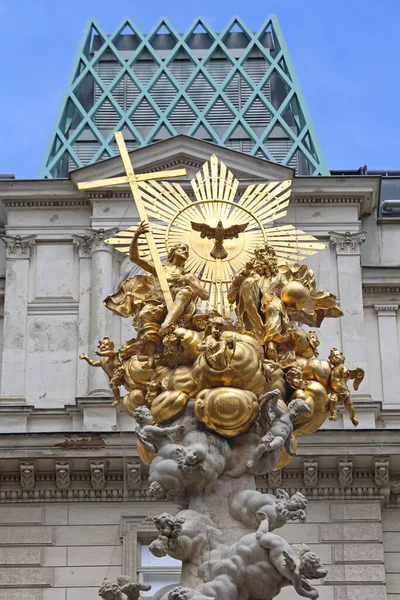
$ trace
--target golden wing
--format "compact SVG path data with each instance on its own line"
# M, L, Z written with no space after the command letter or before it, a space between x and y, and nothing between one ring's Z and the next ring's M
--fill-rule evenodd
M205 238L206 237L209 239L214 239L216 233L215 229L204 223L196 223L191 221L191 226L192 230L196 231L201 233L201 238Z
M250 223L248 221L247 223L238 225L233 225L225 229L224 230L224 239L231 239L236 238L240 235L239 234L244 232Z

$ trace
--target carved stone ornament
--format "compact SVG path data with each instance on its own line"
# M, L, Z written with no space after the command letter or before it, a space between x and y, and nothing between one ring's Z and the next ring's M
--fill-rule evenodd
M315 487L318 483L318 460L304 460L303 465L303 478L305 486L310 487Z
M105 471L105 463L101 462L93 462L90 464L91 480L91 484L93 489L104 489L106 484Z
M69 463L56 463L55 467L56 475L56 482L57 488L62 490L70 488L71 482L70 466Z
M400 477L399 477L391 479L390 482L390 489L392 494L396 495L400 494Z
M389 460L376 460L374 464L374 480L375 484L379 487L388 486L389 484Z
M336 247L336 251L338 255L355 255L360 254L360 248L361 244L365 242L366 238L366 232L362 231L353 233L348 231L343 233L341 232L329 232L330 236L330 243Z
M94 229L86 228L84 235L72 234L73 243L78 249L81 258L90 257L93 252L100 250L104 250L110 252L114 251L113 250L112 246L105 244L105 240L116 234L118 230L117 228L106 229Z
M126 466L126 480L128 489L136 489L141 486L142 476L142 471L140 462L135 463L129 462Z
M17 236L2 235L1 237L6 247L6 254L7 258L12 259L23 259L30 258L32 248L35 244L36 235L25 236L15 235Z
M352 485L353 479L353 461L339 461L338 468L338 477L339 483L341 487L348 487Z
M31 490L35 488L35 466L31 463L20 463L20 482L22 490Z
M268 472L268 484L271 489L274 489L281 486L282 484L282 473L281 469L276 469Z

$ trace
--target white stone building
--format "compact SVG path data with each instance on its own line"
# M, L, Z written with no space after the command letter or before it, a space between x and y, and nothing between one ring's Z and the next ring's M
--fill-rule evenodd
M146 547L157 534L150 517L172 507L148 500L146 474L139 462L135 446L133 418L109 406L111 395L102 369L92 369L77 357L82 351L92 354L98 339L107 333L118 344L132 337L130 322L113 316L101 303L130 270L130 262L102 242L112 229L136 225L138 220L128 187L81 193L76 183L122 174L121 159L114 158L71 172L68 179L38 180L0 179L0 195L3 205L4 249L1 253L4 311L2 331L0 423L0 600L94 600L103 578L125 573L161 586L178 580L179 565L171 560L154 562ZM321 329L320 356L327 357L332 346L343 349L348 367L362 366L367 376L354 398L360 424L356 430L342 411L336 424L329 422L317 433L300 439L297 458L286 468L258 481L260 489L301 489L310 499L306 524L285 526L282 534L291 542L306 542L320 555L330 572L319 588L321 600L400 600L400 372L398 312L400 301L400 222L392 216L384 216L380 207L382 176L352 174L296 178L290 168L182 135L130 152L137 173L184 167L188 178L179 182L189 191L189 181L214 151L240 180L239 194L248 183L293 178L291 206L284 221L300 227L326 243L328 248L309 260L319 287L337 294L345 317L325 320ZM295 594L289 587L278 598L291 600Z

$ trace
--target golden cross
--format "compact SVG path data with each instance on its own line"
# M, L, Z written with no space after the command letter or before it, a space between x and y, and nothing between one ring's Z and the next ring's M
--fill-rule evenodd
M133 169L127 148L124 141L122 132L115 132L115 136L125 170L126 175L122 176L87 182L78 183L78 189L91 189L112 186L129 183L134 201L137 209L140 221L149 222L138 183L144 181L149 181L159 179L164 179L186 175L186 169L180 169L143 174L136 175ZM149 225L149 231L146 235L146 238L155 269L165 301L167 308L169 309L173 301L161 260L157 249L151 228Z

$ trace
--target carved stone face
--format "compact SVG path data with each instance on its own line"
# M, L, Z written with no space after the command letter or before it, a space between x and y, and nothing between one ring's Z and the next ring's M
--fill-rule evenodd
M154 419L150 412L148 408L144 406L140 406L134 411L134 415L133 415L135 419L139 425L150 425L154 424Z
M327 570L323 568L321 561L313 552L308 551L303 554L301 558L300 565L300 571L303 576L307 579L318 579L322 578L326 576L328 572Z

